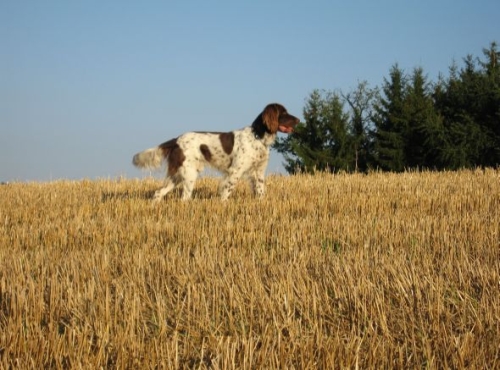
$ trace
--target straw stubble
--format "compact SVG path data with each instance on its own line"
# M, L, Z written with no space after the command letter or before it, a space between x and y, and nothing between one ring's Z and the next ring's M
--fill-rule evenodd
M500 365L500 172L495 170L457 172L351 175L328 175L268 176L266 198L255 200L244 184L239 185L230 201L222 202L216 197L217 181L208 177L199 181L192 201L182 202L175 192L154 207L149 199L160 182L153 180L58 181L47 183L11 183L0 187L0 362L3 368L195 368L380 368L449 367L494 368Z

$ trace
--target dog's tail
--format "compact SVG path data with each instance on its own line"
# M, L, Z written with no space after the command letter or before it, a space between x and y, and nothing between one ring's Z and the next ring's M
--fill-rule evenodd
M134 155L132 162L136 167L141 168L154 169L159 168L162 164L163 160L165 159L163 151L160 147L154 147L156 148L151 148L143 151Z
M159 168L168 157L172 151L178 148L176 139L173 139L153 148L147 149L141 152L134 155L132 162L135 166L139 168L154 169Z

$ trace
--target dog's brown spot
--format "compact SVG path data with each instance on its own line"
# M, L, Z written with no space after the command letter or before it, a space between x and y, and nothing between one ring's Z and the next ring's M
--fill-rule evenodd
M185 156L182 149L179 147L175 147L171 152L168 158L168 174L171 176L175 175L180 167L182 166L185 159Z
M172 150L178 147L179 147L177 143L177 139L172 139L159 145L159 147L162 151L165 158L169 155Z
M223 149L226 154L231 154L233 150L235 137L234 136L234 132L229 132L227 133L223 133L219 134L220 141Z
M182 149L178 146L177 139L173 139L159 145L159 147L162 151L164 157L168 159L168 174L171 176L175 175L180 167L181 167L185 159L185 156Z
M200 150L204 157L206 161L210 162L212 158L212 154L210 150L206 144L202 144L201 146L200 144Z

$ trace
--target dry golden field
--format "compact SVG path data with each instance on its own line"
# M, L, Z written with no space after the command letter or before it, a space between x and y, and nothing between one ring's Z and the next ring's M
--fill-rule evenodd
M267 178L267 194L263 200L254 199L243 182L227 203L215 197L217 181L208 177L198 182L193 201L182 202L175 193L154 207L149 198L161 182L152 179L140 180L58 181L47 183L11 183L0 187L0 369L167 369L190 368L237 369L424 368L500 368L500 169L437 173L271 176Z

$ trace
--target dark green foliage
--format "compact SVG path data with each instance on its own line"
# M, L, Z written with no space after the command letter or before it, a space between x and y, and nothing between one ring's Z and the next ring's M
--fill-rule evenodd
M444 143L439 141L443 138L442 125L441 120L435 108L432 98L432 91L422 68L416 68L413 72L409 86L407 88L407 93L405 101L405 113L408 123L408 130L405 145L406 167L413 168L436 168L440 167L436 160L438 156L439 149Z
M377 167L386 170L399 172L404 170L406 162L405 147L407 139L409 122L405 114L405 103L407 84L403 71L396 65L391 68L390 75L390 80L385 80L382 88L383 94L374 105L375 113L373 119L375 126L374 156Z
M348 117L344 111L340 96L336 93L322 92L315 90L310 95L303 112L305 122L298 125L294 133L283 139L279 138L275 145L275 149L284 154L286 162L286 171L293 173L299 171L311 172L316 170L323 171L347 170L350 164L349 147Z
M441 119L436 111L432 97L432 91L422 68L415 68L411 76L405 76L404 72L396 65L390 70L390 80L385 80L383 88L384 96L376 102L374 120L375 128L374 153L375 163L380 169L400 172L410 168L441 168L436 159L440 156L439 148L444 145L443 128Z
M358 84L357 88L347 94L313 91L307 99L303 114L304 120L292 135L278 140L274 148L284 155L286 162L285 167L288 172L321 170L334 171L366 171L373 168L397 172L413 169L450 169L484 167L496 167L500 165L500 67L498 63L500 53L494 41L488 49L483 49L484 59L475 58L470 55L464 58L462 68L453 62L447 78L441 75L435 83L429 82L422 68L415 68L411 74L406 74L397 64L392 67L380 90L370 89L365 81Z
M441 159L445 167L454 169L463 167L490 166L498 166L500 162L500 69L497 62L500 54L495 43L491 43L490 49L483 49L487 60L483 62L475 59L470 55L463 60L465 65L460 71L454 64L450 70L450 76L448 80L441 83L440 90L435 93L437 109L443 119L447 144L444 148Z
M315 90L310 94L303 112L304 122L299 124L293 134L283 138L279 138L274 146L276 150L284 155L286 170L290 173L301 171L309 172L316 171L367 171L369 164L371 151L370 147L369 126L371 122L371 102L376 94L376 90L369 89L367 82L361 82L355 91L344 96L339 93ZM350 107L349 111L345 109L345 102Z

